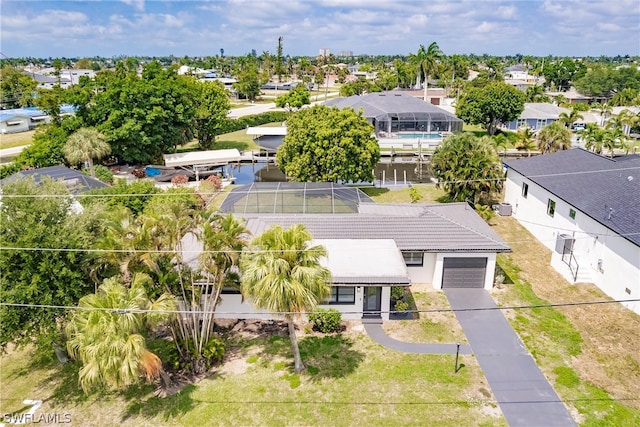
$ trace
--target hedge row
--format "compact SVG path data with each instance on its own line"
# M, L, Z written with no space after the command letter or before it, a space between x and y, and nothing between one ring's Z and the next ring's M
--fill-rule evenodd
M259 114L251 115L240 117L236 119L228 119L220 125L215 136L245 129L248 127L258 126L274 122L284 122L287 118L287 111L269 111Z

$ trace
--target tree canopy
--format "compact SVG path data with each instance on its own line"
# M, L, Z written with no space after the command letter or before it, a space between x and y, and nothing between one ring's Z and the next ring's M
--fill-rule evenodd
M198 98L194 125L195 132L200 148L207 150L213 148L215 141L215 137L224 126L230 106L228 95L222 84L218 82L209 82L203 83L197 82L193 82L200 94Z
M163 153L172 151L176 146L191 139L193 122L197 101L200 95L190 81L194 78L187 76L178 76L174 68L163 69L159 63L153 62L146 65L140 77L132 70L119 63L114 73L99 73L94 85L104 87L103 91L92 96L90 100L83 99L88 103L77 111L77 115L83 119L86 126L95 127L107 136L107 141L111 146L113 154L128 162L151 163L160 159Z
M307 88L304 85L300 84L295 87L295 88L280 96L276 98L276 106L279 108L284 108L290 111L296 111L303 107L302 106L310 104L310 94Z
M435 177L438 181L437 186L445 190L449 199L453 201L468 201L474 204L490 202L496 194L502 190L504 176L501 162L499 158L493 141L488 137L479 138L470 133L451 135L445 139L432 156L430 164Z
M93 239L82 224L83 216L70 213L72 200L64 184L45 178L37 185L33 179L21 179L2 186L3 197L0 206L0 243L3 248L0 252L0 300L5 303L26 304L34 303L66 306L75 305L81 297L93 290L93 286L87 279L83 269L88 256L81 250L91 247ZM51 349L50 345L57 339L59 322L64 313L56 309L13 307L1 307L0 312L0 350L10 342L25 344L34 341Z
M471 88L462 96L456 108L456 113L458 117L468 124L474 124L482 126L492 135L496 133L498 124L509 122L517 119L524 109L525 97L523 93L512 86L501 82L493 83L481 88Z
M372 170L380 157L379 145L373 136L374 128L360 112L357 113L351 109L340 109L320 105L298 111L287 121L287 135L277 153L277 161L282 171L294 181L307 182L360 182L358 181L371 182L374 178Z

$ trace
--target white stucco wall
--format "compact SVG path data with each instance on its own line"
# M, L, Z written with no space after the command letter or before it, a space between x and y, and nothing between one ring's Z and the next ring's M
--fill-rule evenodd
M216 317L223 319L272 319L277 317L266 311L258 310L247 300L242 301L241 295L237 294L222 294L216 309ZM363 287L356 285L355 294L355 304L326 304L320 305L320 308L326 309L333 308L343 313L343 320L358 320L362 318L363 304ZM390 287L382 287L381 303L382 319L389 320L389 313Z
M433 283L434 272L436 263L436 253L423 253L423 266L407 266L408 275L412 283L411 289L414 291L423 291L427 289L419 288L419 285L429 284ZM418 286L412 285L414 284L418 284Z
M575 240L573 251L579 266L577 282L592 282L613 299L640 299L640 248L625 238L618 235L603 225L514 171L509 170L505 187L505 201L512 204L514 217L552 252L551 265L569 281L574 282L568 266L561 259L561 255L555 252L556 241L559 234L567 234L573 236ZM549 197L556 202L554 217L547 215L547 204ZM640 302L624 304L629 308L640 314ZM528 194L525 199L522 195L522 182L529 184ZM569 217L570 208L576 210L575 220Z

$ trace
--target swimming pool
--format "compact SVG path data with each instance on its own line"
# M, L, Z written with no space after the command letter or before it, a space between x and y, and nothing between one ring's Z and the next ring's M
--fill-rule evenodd
M412 133L399 133L398 136L399 138L408 139L442 139L442 134L438 133L414 132Z

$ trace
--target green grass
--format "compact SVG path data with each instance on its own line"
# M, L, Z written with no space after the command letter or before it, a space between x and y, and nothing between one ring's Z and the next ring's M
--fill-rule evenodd
M230 149L235 148L242 152L242 151L253 150L259 150L259 146L254 141L252 135L247 135L246 129L220 135L216 137L214 149ZM190 151L197 150L198 141L195 139L188 143L178 147L178 151ZM265 127L272 127L281 126L281 122L275 122L263 125Z
M548 307L522 310L516 310L515 316L511 316L510 321L543 371L553 374L552 382L561 399L580 413L582 418L580 424L586 426L633 426L640 425L640 410L631 408L614 399L604 390L581 378L572 365L574 358L580 355L583 339L567 317L554 308ZM504 293L496 298L511 304L524 305L533 305L546 304L546 301L536 296L529 283L520 278L519 270L506 255L498 255L498 263L513 284L505 287Z
M289 337L280 336L230 340L230 352L235 353L234 360L246 353L244 370L232 371L222 370L170 397L162 398L154 396L150 386L137 386L121 393L102 393L86 397L77 389L77 366L52 364L42 367L29 367L28 352L13 353L2 357L1 413L23 410L22 398L37 398L46 400L41 412L71 413L73 425L127 426L132 425L257 425L264 426L301 425L337 426L358 425L386 426L391 425L423 425L454 426L467 425L471 418L476 425L506 426L502 415L490 415L496 412L496 405L482 384L484 378L473 356L465 356L465 367L457 373L453 373L454 355L419 355L398 353L375 344L363 332L332 335L309 335L300 337L300 349L308 371L301 374L293 374Z
M411 203L410 189L406 188L395 190L391 190L387 188L367 187L359 188L376 202L379 203ZM436 188L435 184L413 184L413 188L417 189L419 193L423 197L418 203L435 203L443 201L445 197L445 191Z
M15 133L4 134L0 134L0 149L4 149L16 147L23 146L31 144L32 140L35 130L31 130L31 131Z

